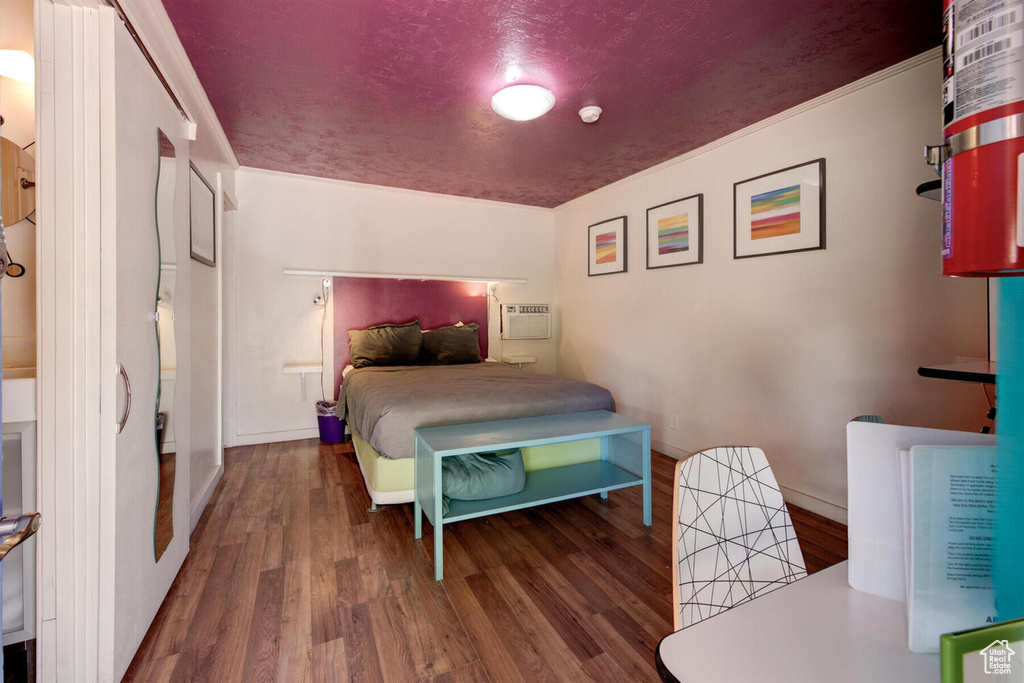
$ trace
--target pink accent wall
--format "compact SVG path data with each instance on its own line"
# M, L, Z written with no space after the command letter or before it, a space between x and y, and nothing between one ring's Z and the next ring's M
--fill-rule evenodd
M334 391L335 398L341 383L343 369L349 364L349 340L347 331L387 323L406 323L418 319L423 329L431 329L461 322L480 324L479 340L482 356L487 357L488 339L486 283L478 283L335 277L332 284L332 295L334 302Z

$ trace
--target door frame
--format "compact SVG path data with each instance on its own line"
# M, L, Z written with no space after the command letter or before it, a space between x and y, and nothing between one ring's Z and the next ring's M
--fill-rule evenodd
M112 131L100 129L103 108L113 107L113 83L102 74L101 64L113 58L114 10L94 0L35 0L38 168L37 179L37 377L38 459L37 498L43 519L38 535L39 579L36 590L37 670L41 681L72 680L111 680L113 648L105 646L113 634L113 610L100 607L113 588L113 573L104 569L103 555L111 556L113 506L113 458L113 424L116 396L113 352L116 330L105 331L103 321L113 315L110 293L113 283L103 282L101 255L116 235L112 200L101 188L114 181L112 165L102 163L102 150L114 143Z

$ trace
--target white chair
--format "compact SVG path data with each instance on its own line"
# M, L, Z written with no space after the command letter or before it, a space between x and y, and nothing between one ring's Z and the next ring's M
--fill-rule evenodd
M807 575L805 564L786 505L763 451L757 448L729 446L699 452L676 464L674 480L673 596L675 631L780 588Z

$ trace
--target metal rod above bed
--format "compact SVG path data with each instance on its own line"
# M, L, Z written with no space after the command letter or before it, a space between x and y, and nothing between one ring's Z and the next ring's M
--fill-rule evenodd
M469 282L517 284L528 285L528 280L523 278L486 277L468 276L383 273L375 273L317 270L293 269L283 269L283 275L326 277L346 277L384 279L435 281Z

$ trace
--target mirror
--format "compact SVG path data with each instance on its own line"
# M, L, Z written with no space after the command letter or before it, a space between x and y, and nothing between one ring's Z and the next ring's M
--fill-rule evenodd
M176 356L174 304L176 270L174 205L177 170L174 145L162 131L158 131L159 143L159 163L155 193L159 264L159 273L155 307L156 312L155 321L160 367L157 385L157 400L155 420L156 450L158 461L159 480L155 530L155 553L157 562L173 538L173 500L175 481L175 461L174 416Z
M28 217L35 209L34 159L23 149L6 137L1 137L0 142L0 203L2 207L2 218L4 226L12 226Z

